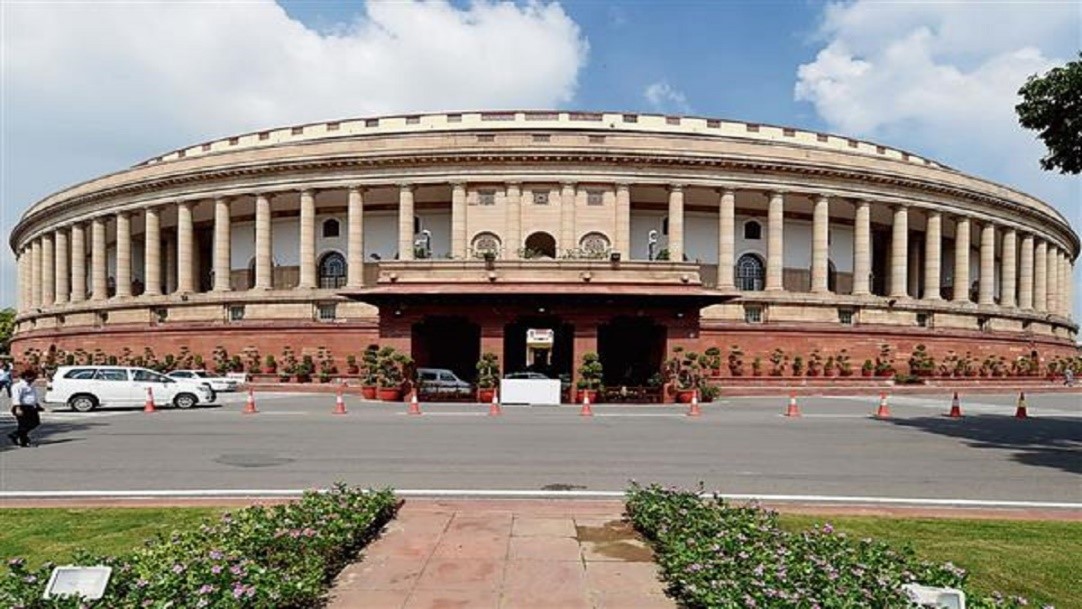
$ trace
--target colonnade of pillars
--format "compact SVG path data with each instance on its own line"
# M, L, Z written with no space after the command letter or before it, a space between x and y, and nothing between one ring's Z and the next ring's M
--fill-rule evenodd
M85 301L132 298L132 211L121 211L61 227L36 237L18 253L19 311ZM1073 263L1068 253L1040 236L981 220L979 235L978 305L996 305L994 283L997 233L1001 242L1000 306L1069 316L1073 303ZM145 296L161 296L163 284L168 292L196 292L193 200L174 203L177 219L175 244L162 241L161 216L164 206L145 208L144 261ZM927 208L923 268L923 293L913 293L908 225L912 207L899 204L892 209L892 237L889 258L888 295L892 298L918 298L929 301L940 301L944 213ZM812 293L828 293L830 208L838 202L825 195L815 195L810 268ZM786 192L768 192L766 291L782 291ZM871 295L871 201L861 200L854 203L853 295ZM213 292L230 291L231 210L228 196L214 197L213 260ZM297 289L314 289L317 285L315 241L315 189L300 189L299 255L300 277ZM255 193L255 290L272 289L271 201L275 193ZM364 188L348 187L347 287L363 286L363 242ZM971 217L951 214L955 227L953 281L955 302L969 303ZM718 269L734 268L736 190L722 188L719 199ZM400 260L414 259L414 185L401 183L398 187L398 246ZM668 185L668 247L671 261L684 259L684 186ZM451 254L456 258L467 257L466 184L451 184ZM566 181L560 188L560 236L562 245L574 242L576 208L584 204L586 190ZM630 192L628 183L614 184L616 207L614 251L629 257ZM518 245L523 238L519 213L523 190L517 181L506 184L505 198L509 212L505 242ZM115 293L108 293L106 255L106 222L115 223L116 247ZM719 288L735 288L733 272L718 272ZM90 291L86 282L87 226L90 230Z

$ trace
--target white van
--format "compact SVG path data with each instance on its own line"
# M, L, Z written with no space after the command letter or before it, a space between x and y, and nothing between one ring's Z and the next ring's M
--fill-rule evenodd
M200 404L213 404L216 399L215 392L198 381L170 378L148 369L135 367L86 365L82 366L61 366L48 383L46 389L45 402L52 404L67 404L71 409L81 412L88 412L102 405L117 406L138 406L146 403L149 388L153 396L155 406L171 405L184 409Z

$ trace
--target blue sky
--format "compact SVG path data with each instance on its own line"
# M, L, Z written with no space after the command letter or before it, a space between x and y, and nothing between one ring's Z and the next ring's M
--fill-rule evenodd
M79 181L126 167L158 153L214 137L277 125L362 115L455 109L558 108L683 113L786 125L845 134L903 148L1041 197L1067 214L1077 231L1082 224L1082 180L1040 172L1036 162L1043 150L1032 134L1018 128L1013 110L1017 88L1027 76L1074 58L1082 44L1082 4L1075 2L961 3L845 2L493 2L344 2L255 0L248 2L0 3L3 30L0 153L0 230L6 235L21 213L41 197ZM6 247L0 252L0 307L14 303L13 257Z

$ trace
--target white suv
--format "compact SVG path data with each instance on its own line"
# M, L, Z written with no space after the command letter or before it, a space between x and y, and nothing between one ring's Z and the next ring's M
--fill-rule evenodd
M56 371L46 388L45 402L67 404L71 409L81 412L87 412L101 405L120 406L132 406L146 404L148 387L152 392L155 406L171 405L184 409L200 404L213 404L216 398L214 391L200 382L170 378L148 369L133 367L88 365L84 366L62 366Z

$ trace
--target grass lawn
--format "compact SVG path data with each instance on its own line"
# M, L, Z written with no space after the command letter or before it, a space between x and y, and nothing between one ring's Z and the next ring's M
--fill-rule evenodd
M70 560L74 549L83 548L102 554L115 555L134 549L157 533L196 526L205 518L226 511L219 508L115 508L69 509L14 508L0 510L0 557L5 560L16 557L25 558L32 567L48 561L63 564Z
M942 562L949 561L968 570L970 584L983 593L998 592L1025 596L1033 607L1049 602L1059 609L1082 609L1082 574L1078 562L1082 556L1082 522L1029 522L1015 521L813 516L801 515L781 515L780 522L788 530L799 530L828 522L837 530L858 538L872 537L900 547L908 542L921 558Z

